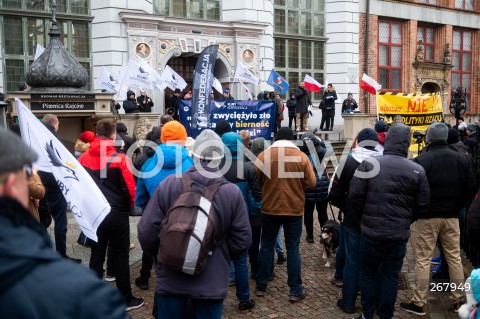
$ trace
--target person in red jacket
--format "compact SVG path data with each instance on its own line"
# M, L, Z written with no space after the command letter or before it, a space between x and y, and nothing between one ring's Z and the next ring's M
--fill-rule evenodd
M103 267L108 243L110 242L112 251L113 265L115 272L117 287L123 295L128 310L136 309L144 304L143 300L132 295L130 283L129 260L130 231L129 226L129 213L134 202L136 189L135 182L131 170L131 164L125 154L117 153L114 143L116 136L116 122L112 119L101 119L96 126L96 138L91 142L89 150L80 156L79 162L84 167L103 193L112 209L97 229L98 242L92 244L89 267L101 278L103 277Z

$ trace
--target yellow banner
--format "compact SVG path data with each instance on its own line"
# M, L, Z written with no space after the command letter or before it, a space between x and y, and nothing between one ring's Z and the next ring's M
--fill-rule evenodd
M443 121L443 110L441 96L435 93L421 94L417 94L413 93L409 94L403 93L383 92L377 94L377 111L380 118L383 118L390 126L394 121L395 116L401 116L404 124L412 127L412 137L414 132L425 134L426 130L431 123L435 120L439 122ZM419 143L420 139L412 138L412 143L410 150L413 156L417 156L418 149L423 147L423 143Z

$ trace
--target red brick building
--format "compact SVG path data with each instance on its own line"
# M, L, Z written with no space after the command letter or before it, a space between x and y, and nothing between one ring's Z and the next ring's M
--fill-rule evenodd
M437 92L442 95L445 115L450 113L448 108L453 91L458 87L466 88L468 113L480 113L480 0L362 0L360 4L359 29L359 73L364 72L382 84L383 91L411 93L416 92ZM375 97L361 99L360 109L375 114ZM364 108L369 103L369 109Z

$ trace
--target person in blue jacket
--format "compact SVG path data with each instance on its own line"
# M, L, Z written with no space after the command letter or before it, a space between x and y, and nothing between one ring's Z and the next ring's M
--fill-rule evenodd
M193 165L193 160L189 155L188 151L184 146L187 139L187 135L185 127L179 121L170 121L163 125L161 132L161 143L156 150L154 155L147 160L143 165L137 180L137 190L136 194L135 205L140 207L143 211L146 207L157 186L167 177L173 174L180 175ZM153 256L142 253L142 266L140 272L140 276L136 278L135 283L140 289L145 290L150 289L148 284L153 263Z

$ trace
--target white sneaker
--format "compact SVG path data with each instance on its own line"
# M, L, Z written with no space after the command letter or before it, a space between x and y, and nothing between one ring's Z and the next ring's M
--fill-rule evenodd
M112 282L116 281L116 277L106 275L104 278L104 280L108 282Z

